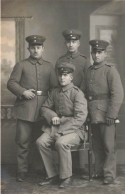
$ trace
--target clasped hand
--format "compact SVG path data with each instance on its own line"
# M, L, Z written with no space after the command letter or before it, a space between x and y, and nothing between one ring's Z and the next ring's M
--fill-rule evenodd
M28 90L27 90L23 92L23 96L27 99L33 99L35 96L35 92L34 94L35 90L34 89L30 89Z

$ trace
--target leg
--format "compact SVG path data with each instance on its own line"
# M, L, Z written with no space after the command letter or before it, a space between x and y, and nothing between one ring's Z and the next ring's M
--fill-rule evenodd
M33 172L34 171L39 174L45 176L46 172L45 174L45 170L43 162L41 159L41 157L36 145L36 142L37 138L41 136L43 132L42 131L41 129L43 124L43 121L37 121L39 122L34 122L33 124L33 128L31 138L32 139L31 142L31 147L29 157L30 155L30 161L29 159L30 164L30 168Z
M21 172L26 173L28 170L28 161L29 147L31 138L32 124L31 122L21 120L17 120L17 126L16 135L17 151L17 172L19 173L23 173Z
M105 155L104 151L103 140L101 136L100 124L99 126L99 124L95 124L93 125L92 126L92 134L93 132L92 141L93 148L95 159L95 176L98 177L103 176L103 171L104 161Z
M101 125L101 134L103 139L105 155L104 166L103 168L104 172L104 177L112 177L114 180L116 176L116 155L115 142L115 138L116 132L115 125L109 125L111 126L106 125L102 124L104 125Z
M47 173L48 177L49 178L53 177L57 175L57 171L53 156L52 149L51 150L51 145L54 141L54 140L51 136L46 133L45 133L39 137L36 142L38 149L43 160L44 165Z
M79 136L75 133L73 133L66 135L62 136L56 141L55 146L56 149L58 153L59 157L59 171L60 177L61 179L65 179L71 176L72 176L72 163L71 152L70 150L71 146L78 145L79 145L80 141L80 140Z

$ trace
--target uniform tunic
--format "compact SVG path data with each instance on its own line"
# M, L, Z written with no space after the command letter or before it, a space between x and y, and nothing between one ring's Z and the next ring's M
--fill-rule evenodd
M87 72L86 83L86 96L88 100L89 106L89 110L91 117L91 119L92 123L105 122L105 117L115 118L114 119L118 117L118 113L123 100L123 89L120 77L118 72L114 66L113 64L109 64L105 61L97 65L90 66Z
M22 61L16 64L13 70L7 85L9 90L18 97L17 98L15 105L16 109L16 115L18 119L34 122L40 119L39 114L39 110L42 104L45 100L47 96L47 91L56 86L57 85L57 81L54 69L51 63L48 62L42 59L41 59L37 61L30 57L29 58ZM33 99L29 100L22 98L22 95L24 91L29 89L33 89L37 91L39 90L44 92L42 96L38 96L36 95Z
M44 132L45 132L37 141L38 148L43 159L44 163L48 176L49 177L53 177L56 173L56 171L54 167L53 156L51 149L51 145L55 140L55 146L59 155L59 162L60 160L59 168L60 178L66 178L71 176L72 174L72 162L70 148L74 145L78 145L80 141L83 137L82 127L86 119L87 115L87 102L82 91L75 86L74 87L73 83L61 88L57 88L52 91L48 98L42 106L41 110L43 115L47 121L47 122L49 126L44 128ZM53 117L60 117L60 125L56 126L52 126L51 122ZM61 138L60 136L56 141L54 138L55 133L61 134Z
M105 177L109 176L115 178L116 176L116 158L115 139L116 135L115 134L115 124L111 125L107 125L106 122L106 117L112 118L115 119L118 117L119 110L123 100L123 89L119 74L113 64L110 64L105 61L101 63L100 64L89 67L86 76L85 82L83 83L86 87L86 91L85 91L87 99L88 99L88 108L91 121L92 125L93 137L92 135L93 141L93 146L95 158L95 168L96 174L101 175Z
M64 62L70 62L74 64L75 68L75 70L73 78L73 82L75 86L80 87L82 81L84 77L83 71L84 73L86 70L90 65L89 61L87 59L84 55L79 52L78 52L74 54L69 53L71 52L67 52L66 54L62 56L57 60L55 68L57 69L59 63Z

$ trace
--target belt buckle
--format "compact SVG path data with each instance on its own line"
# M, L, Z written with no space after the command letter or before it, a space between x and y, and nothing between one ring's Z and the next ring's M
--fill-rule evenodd
M42 95L42 91L38 91L35 93L39 96Z

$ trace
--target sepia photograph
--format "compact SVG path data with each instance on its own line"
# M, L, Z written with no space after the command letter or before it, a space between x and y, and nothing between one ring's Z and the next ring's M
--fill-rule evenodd
M1 194L69 194L73 193L78 194L125 194L125 83L125 0L1 0Z

